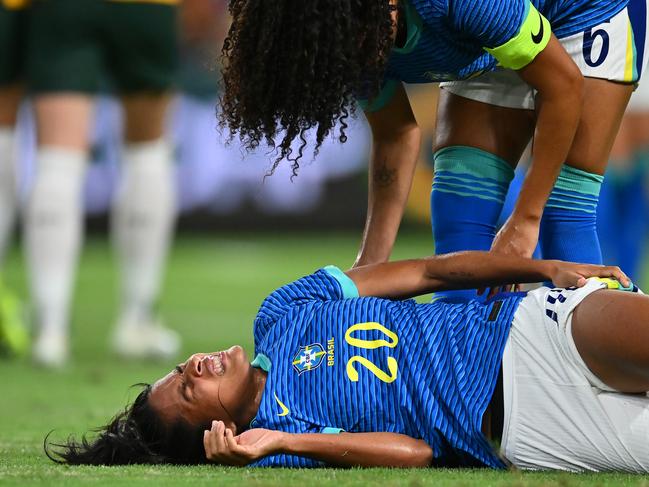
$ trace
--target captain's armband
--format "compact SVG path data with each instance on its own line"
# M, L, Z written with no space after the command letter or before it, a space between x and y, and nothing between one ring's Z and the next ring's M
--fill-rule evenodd
M547 45L551 36L551 29L549 21L528 1L526 10L524 14L524 20L518 34L502 45L492 48L483 48L488 52L498 60L498 65L509 69L518 70L530 64L535 58Z

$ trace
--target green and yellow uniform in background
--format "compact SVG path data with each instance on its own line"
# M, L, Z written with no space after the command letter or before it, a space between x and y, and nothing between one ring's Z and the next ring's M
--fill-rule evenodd
M174 85L176 72L178 43L177 7L181 0L33 0L31 9L27 63L27 73L30 90L37 93L67 91L94 93L98 91L107 76L118 93L169 90Z
M0 0L0 87L8 85L16 82L22 78L24 63L27 28L27 15L26 8L29 2L28 0Z

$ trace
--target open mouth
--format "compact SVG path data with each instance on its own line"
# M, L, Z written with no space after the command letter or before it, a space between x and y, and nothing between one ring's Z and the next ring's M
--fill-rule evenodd
M216 375L220 376L224 375L225 371L225 352L219 352L218 353L206 356L204 360L205 360L206 364L212 373Z

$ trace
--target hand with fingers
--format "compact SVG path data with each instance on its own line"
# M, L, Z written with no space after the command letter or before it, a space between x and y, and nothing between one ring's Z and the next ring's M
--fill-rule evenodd
M221 421L213 421L211 429L205 431L203 441L207 460L216 463L234 466L244 466L268 455L279 452L285 434L283 432L258 428L249 430L237 436Z
M607 278L611 278L616 280L626 287L631 286L631 281L625 273L617 266L606 266L585 264L581 264L559 261L553 261L552 281L556 287L581 287L585 285L588 278L594 277Z

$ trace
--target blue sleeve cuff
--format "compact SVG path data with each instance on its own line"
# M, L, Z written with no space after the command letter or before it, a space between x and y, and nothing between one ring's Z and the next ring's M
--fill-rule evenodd
M337 267L332 265L324 267L324 270L331 276L338 281L342 289L343 294L343 298L355 298L359 297L359 293L357 288L353 280Z
M344 429L332 427L324 427L323 429L322 427L321 433L326 434L338 434L345 431Z

